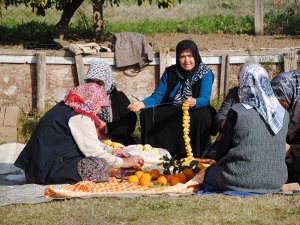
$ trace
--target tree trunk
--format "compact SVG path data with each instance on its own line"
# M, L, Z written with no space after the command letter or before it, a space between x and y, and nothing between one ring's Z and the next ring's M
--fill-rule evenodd
M99 3L97 0L93 0L93 20L95 31L95 36L96 40L101 41L104 35L103 24L103 4Z
M80 6L83 2L85 0L73 0L63 8L63 12L60 21L55 25L54 32L54 38L62 40L63 39L65 34L67 31L68 25L71 19L76 11Z

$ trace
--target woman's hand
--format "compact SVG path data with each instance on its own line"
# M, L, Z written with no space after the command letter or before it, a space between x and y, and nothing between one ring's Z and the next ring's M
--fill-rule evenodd
M189 108L194 107L196 104L196 99L192 97L188 97L188 99L184 102L187 103L189 106Z
M128 109L134 112L136 112L144 108L145 108L145 106L143 102L135 102L133 103L128 106Z
M135 167L140 168L144 163L144 159L143 161L142 157L136 155L132 155L134 156L131 156L127 158L123 158L123 162L122 167L126 168Z
M111 154L115 155L119 154L120 155L124 155L122 156L127 157L127 154L126 154L124 149L122 148L123 149L119 148L113 148L111 152Z
M99 128L101 130L105 130L106 122L105 122L100 119L99 118L100 123Z

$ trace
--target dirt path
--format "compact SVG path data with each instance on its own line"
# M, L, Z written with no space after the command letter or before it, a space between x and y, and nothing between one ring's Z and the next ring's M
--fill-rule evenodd
M296 48L300 48L300 36L263 36L241 35L215 34L197 35L199 34L172 34L168 35L164 34L159 34L154 36L150 36L146 39L153 44L155 48L162 47L171 47L171 50L174 50L177 43L184 39L190 39L196 42L200 50L205 51L209 50L224 49L239 49L252 50L266 48L290 48L294 47Z

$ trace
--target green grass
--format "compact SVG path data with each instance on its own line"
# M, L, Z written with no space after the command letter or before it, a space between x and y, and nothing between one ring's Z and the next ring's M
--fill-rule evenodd
M164 196L148 197L128 198L104 197L100 198L74 199L59 200L48 203L33 205L11 205L0 208L0 224L70 224L74 225L89 224L128 224L132 225L139 224L148 225L152 224L170 225L174 224L179 225L216 224L275 224L299 224L300 216L300 195L270 195L262 197L252 197L246 198L218 195L209 196L189 195L187 196Z
M161 33L193 33L200 34L215 33L238 34L254 34L253 2L245 0L183 0L181 5L177 4L174 8L168 9L159 9L155 3L151 5L138 7L133 0L123 1L120 7L111 7L107 4L104 8L104 30L106 37L110 38L115 33L126 31L137 32L146 35L151 35ZM39 17L32 13L30 8L21 5L17 7L10 6L6 11L2 6L0 25L0 32L3 34L0 39L0 43L9 44L19 44L25 41L40 41L52 39L52 33L54 26L58 21L62 12L57 11L53 8L47 9L45 17ZM265 18L265 34L273 34L300 35L300 29L298 25L300 21L300 2L297 0L289 0L285 1L277 0L264 0ZM85 1L76 13L72 19L67 33L64 38L73 40L82 39L94 39L94 31L91 14L92 12L90 1Z

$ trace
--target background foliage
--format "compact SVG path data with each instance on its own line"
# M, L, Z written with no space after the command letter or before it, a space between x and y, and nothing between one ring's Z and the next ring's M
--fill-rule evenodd
M182 0L181 5L176 1L175 7L168 9L159 8L156 4L138 6L136 0L122 0L119 5L121 7L112 6L108 3L104 5L104 27L105 37L109 38L115 33L125 31L137 32L146 35L161 33L194 33L204 34L208 33L253 34L254 30L254 21L253 16L254 12L254 1L244 0ZM53 7L47 8L45 16L37 16L30 7L18 4L17 6L10 5L5 9L4 0L0 0L1 11L0 32L6 35L1 35L0 39L0 43L13 44L19 44L25 41L43 41L52 39L52 35L55 24L59 21L62 12L57 10ZM264 0L265 21L265 30L266 34L300 35L300 0ZM93 39L95 34L93 25L92 12L92 4L91 0L85 0L72 18L65 38L74 40L83 39ZM45 1L43 0L33 0L36 1Z

